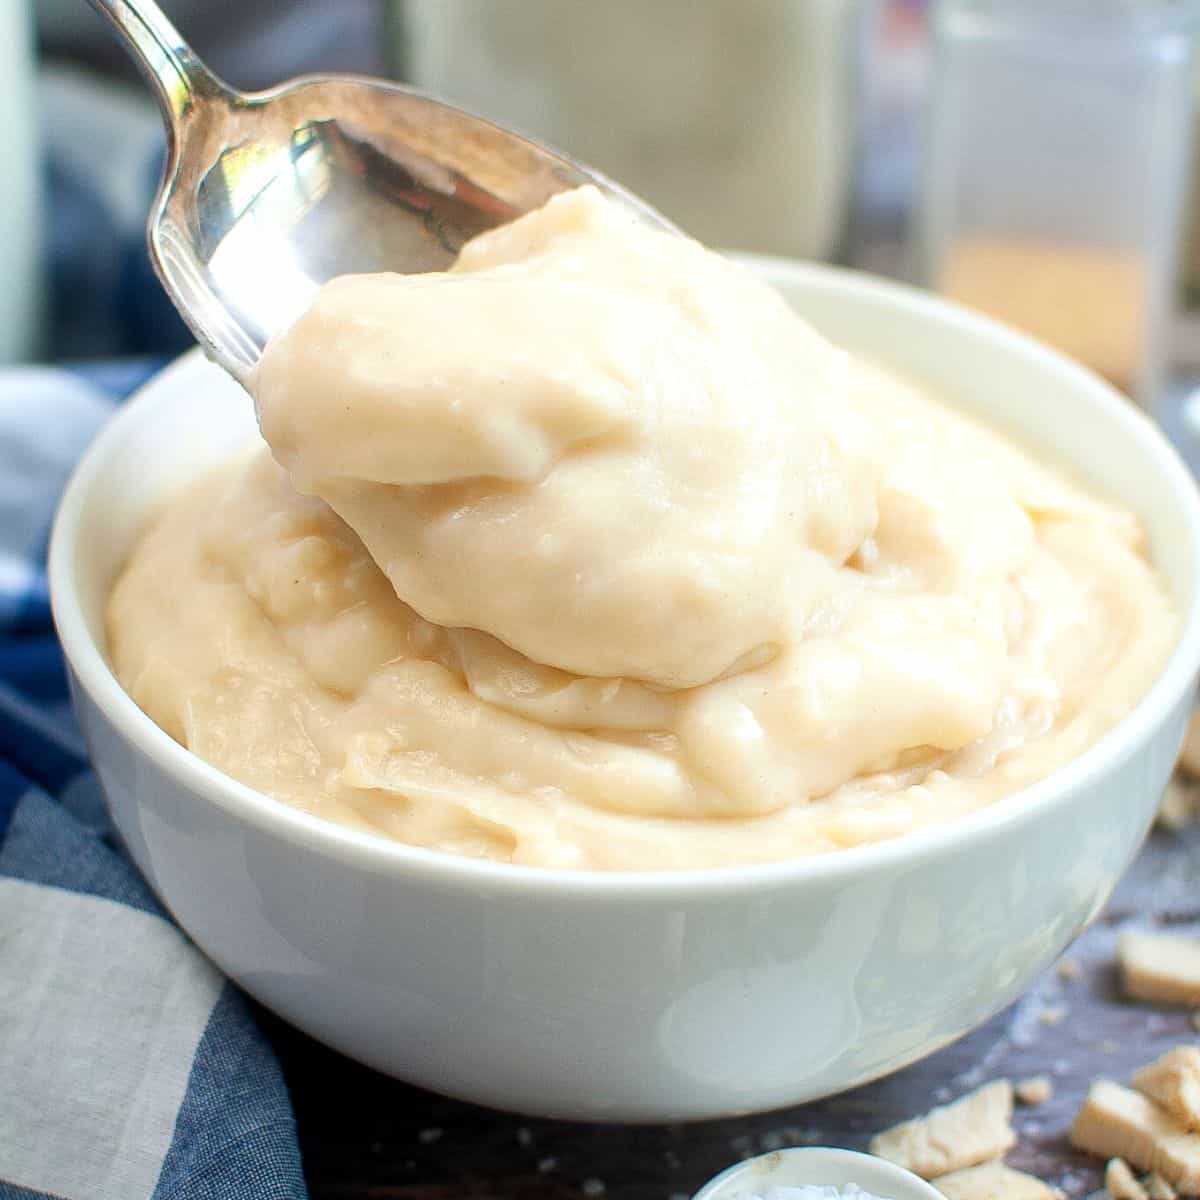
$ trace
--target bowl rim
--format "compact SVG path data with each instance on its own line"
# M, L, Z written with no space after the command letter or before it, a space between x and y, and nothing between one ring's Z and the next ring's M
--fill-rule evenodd
M786 1146L736 1162L713 1177L694 1193L692 1200L736 1200L740 1197L766 1194L771 1187L833 1186L843 1190L849 1181L841 1181L842 1176L860 1176L854 1181L868 1194L888 1197L892 1200L942 1200L943 1195L933 1185L906 1168L876 1155L832 1146ZM832 1176L840 1178L838 1183L825 1182Z
M67 662L80 687L126 741L187 792L290 843L376 873L398 871L444 885L533 893L564 892L584 898L645 896L677 901L748 891L848 883L879 870L910 868L956 851L966 843L987 843L1063 804L1126 761L1146 741L1193 685L1200 662L1200 492L1177 452L1149 418L1099 376L1023 333L919 289L853 270L748 253L737 256L770 279L789 279L811 292L852 292L906 309L942 325L951 336L981 339L1031 362L1086 397L1124 429L1131 451L1151 459L1162 487L1172 494L1192 548L1191 596L1175 644L1164 667L1138 703L1093 745L1046 777L953 820L888 839L797 859L703 867L627 871L533 866L476 859L404 843L373 832L349 828L302 811L230 777L176 742L139 708L119 684L97 640L88 632L73 571L82 515L115 450L154 406L164 382L192 371L202 355L198 347L184 353L138 389L92 442L72 473L53 522L48 558L48 578L53 617Z

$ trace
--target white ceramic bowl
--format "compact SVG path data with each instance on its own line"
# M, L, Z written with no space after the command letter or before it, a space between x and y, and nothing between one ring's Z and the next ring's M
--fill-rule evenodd
M331 1046L404 1080L493 1106L562 1117L633 1120L702 1118L781 1106L832 1093L892 1071L957 1038L1011 1001L1099 909L1147 830L1179 746L1200 656L1200 507L1190 476L1152 425L1097 378L1025 338L912 290L829 269L757 259L759 268L817 326L839 342L916 375L1058 458L1140 513L1184 619L1177 648L1151 691L1112 733L1053 777L955 824L809 861L675 873L592 874L466 861L329 825L234 782L180 747L143 715L117 684L105 659L104 600L137 535L166 493L255 434L250 401L194 352L164 372L117 416L85 456L62 501L50 553L51 592L80 719L122 837L167 907L216 964L266 1005Z

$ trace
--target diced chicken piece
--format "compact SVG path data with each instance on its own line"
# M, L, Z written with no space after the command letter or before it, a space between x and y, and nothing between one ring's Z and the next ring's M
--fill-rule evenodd
M932 1179L1003 1156L1015 1144L1016 1138L1011 1126L1013 1090L1009 1080L996 1080L948 1105L935 1108L924 1116L900 1123L876 1135L869 1144L870 1152L900 1165L927 1179Z
M1200 1047L1188 1045L1175 1048L1135 1074L1132 1083L1140 1091L1166 1109L1184 1125L1194 1131L1200 1131Z
M1010 1168L998 1162L990 1162L935 1178L931 1183L950 1200L1056 1200L1056 1192L1041 1180L1033 1176Z
M1022 1105L1035 1106L1043 1104L1050 1100L1053 1095L1054 1089L1052 1080L1048 1076L1038 1075L1018 1082L1014 1088L1016 1098Z
M1093 1083L1071 1129L1070 1140L1076 1148L1103 1158L1118 1156L1143 1170L1157 1172L1181 1192L1190 1195L1200 1194L1200 1136L1190 1132L1170 1114L1140 1093L1102 1079Z
M1160 1174L1152 1172L1143 1178L1142 1183L1150 1200L1177 1200L1178 1193Z
M1186 772L1194 777L1200 777L1200 712L1196 712L1191 716L1186 731L1178 762L1179 766Z
M1120 939L1118 953L1124 989L1131 998L1165 1004L1200 1006L1200 938L1177 935L1139 932L1127 932Z
M1104 1186L1111 1200L1149 1200L1148 1194L1123 1158L1115 1157L1107 1162L1104 1178Z

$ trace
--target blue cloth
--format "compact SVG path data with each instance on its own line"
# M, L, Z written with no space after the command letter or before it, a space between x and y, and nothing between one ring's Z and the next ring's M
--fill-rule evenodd
M50 618L43 558L53 509L74 460L128 390L147 376L153 362L77 370L18 369L0 373L0 1200L42 1196L71 1200L222 1200L304 1197L305 1190L290 1103L281 1071L244 998L171 923L114 839L70 709L64 670Z
M37 96L43 117L46 278L48 296L44 349L53 360L143 355L174 355L193 341L155 276L146 251L145 224L163 161L163 130L155 107L144 88L123 88L70 68L54 67L42 71Z
M306 1196L292 1112L282 1073L246 1002L166 916L115 840L71 712L63 663L51 621L44 561L49 527L58 498L76 459L124 397L189 338L152 272L144 247L144 225L162 160L162 125L143 93L128 94L80 73L50 69L39 82L46 159L45 240L49 300L46 348L57 356L121 356L73 371L25 368L0 371L0 1200L44 1196L67 1200L228 1200Z

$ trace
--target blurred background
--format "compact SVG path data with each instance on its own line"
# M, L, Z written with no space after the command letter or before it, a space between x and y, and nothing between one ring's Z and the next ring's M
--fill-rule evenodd
M1191 457L1200 421L1188 405L1200 368L1200 252L1194 123L1196 0L654 0L162 0L162 6L219 74L247 89L307 71L350 70L407 80L567 149L642 193L689 232L716 246L813 258L867 269L927 286L1028 329L1094 367L1163 421ZM62 361L174 353L190 341L151 274L140 240L162 153L157 114L120 47L84 0L5 0L0 23L0 85L9 111L32 114L0 187L0 210L8 229L0 357Z

